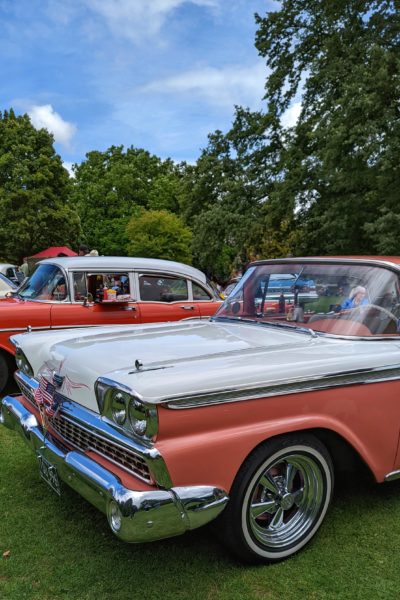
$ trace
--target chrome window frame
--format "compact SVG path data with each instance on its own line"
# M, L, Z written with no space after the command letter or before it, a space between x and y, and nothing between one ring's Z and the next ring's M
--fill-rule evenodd
M137 302L136 285L135 276L134 278L135 272L131 270L121 269L116 268L111 270L107 269L101 269L97 268L93 269L88 269L87 267L83 268L74 268L69 271L70 280L71 284L71 291L74 290L73 284L74 282L74 273L85 273L85 275L90 274L97 274L101 275L106 274L123 274L128 276L130 290L130 294L132 299L128 302ZM73 294L73 299L71 303L77 305L83 305L83 300L75 300L75 294Z

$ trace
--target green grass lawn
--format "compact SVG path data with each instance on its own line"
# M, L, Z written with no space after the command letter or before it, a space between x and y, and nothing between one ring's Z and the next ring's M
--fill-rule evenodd
M71 490L65 488L62 497L58 498L39 477L36 459L16 434L0 426L0 600L109 599L133 599L250 600L367 599L398 599L400 591L400 482L379 485L363 480L337 490L331 509L317 537L304 551L288 561L271 566L251 567L241 565L227 553L217 540L211 527L189 533L181 537L144 545L126 545L113 536L103 515ZM1 557L5 551L10 551L9 558Z

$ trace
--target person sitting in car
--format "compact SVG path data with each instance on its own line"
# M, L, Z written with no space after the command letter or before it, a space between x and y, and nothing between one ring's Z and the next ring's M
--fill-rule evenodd
M348 309L356 308L359 306L369 304L369 301L367 297L367 291L365 287L361 286L356 286L350 291L349 298L344 301L341 305L341 309L345 310Z
M111 289L115 290L117 294L121 294L122 292L122 285L120 277L116 275L117 276L114 276L112 284Z

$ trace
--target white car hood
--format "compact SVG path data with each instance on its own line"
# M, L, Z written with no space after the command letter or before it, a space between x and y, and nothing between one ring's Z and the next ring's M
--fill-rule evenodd
M96 328L95 332L83 329L14 336L36 372L52 375L54 371L64 377L61 393L84 406L97 411L97 405L94 393L94 384L98 377L105 377L128 387L147 402L158 403L168 400L233 390L238 391L250 388L282 383L295 379L306 380L352 370L368 369L398 363L400 355L398 341L346 340L322 336L314 337L309 333L253 324L225 322L207 322L198 320L158 325L154 324L145 326Z

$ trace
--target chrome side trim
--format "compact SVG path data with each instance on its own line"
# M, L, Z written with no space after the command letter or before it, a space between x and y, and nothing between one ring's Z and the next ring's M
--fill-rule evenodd
M7 332L11 331L13 332L20 331L25 332L27 331L27 327L15 327L11 328L0 328L0 332ZM40 328L35 328L38 329ZM48 329L47 327L46 329Z
M400 379L400 364L395 365L350 371L345 371L333 374L288 380L283 383L279 381L273 384L241 389L237 388L226 389L222 391L214 391L203 394L195 394L162 399L162 403L172 409L180 409L193 408L217 404L236 402L261 398L330 389L331 388L374 383L396 380Z
M121 326L129 327L136 324L132 320L132 323L116 323L113 325L109 323L82 324L69 325L55 326L29 326L29 331L45 331L64 330L80 328L110 327ZM3 332L27 332L28 328L27 327L17 328L0 328L0 333Z
M384 480L385 482L389 482L400 478L400 470L395 470L397 471L393 471L385 475Z
M49 331L69 329L93 328L104 327L114 327L112 328L123 327L127 328L138 324L133 321L129 323L117 323L113 324L109 323L82 324L73 325L59 326L52 326Z
M115 535L126 542L139 543L175 536L203 525L216 518L225 507L228 501L228 494L222 489L207 485L196 485L184 487L173 487L169 490L161 490L153 488L143 491L126 488L116 476L92 459L77 451L68 451L49 437L44 435L35 417L14 397L6 396L0 406L0 422L9 429L17 431L35 454L46 459L56 468L58 477L106 515L111 529Z

